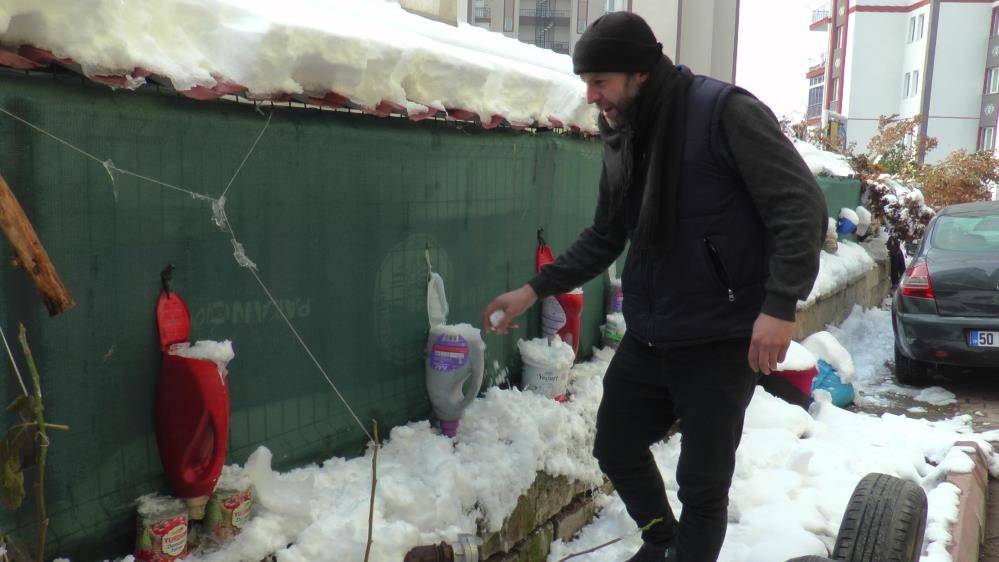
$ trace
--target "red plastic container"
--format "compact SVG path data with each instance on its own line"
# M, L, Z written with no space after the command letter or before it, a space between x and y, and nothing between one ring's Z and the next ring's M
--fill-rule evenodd
M229 402L227 378L214 361L183 357L169 353L172 345L188 341L190 333L190 315L186 306L176 293L164 293L160 295L157 307L157 317L163 354L163 360L156 392L155 409L155 421L158 449L167 477L177 496L186 500L192 509L192 518L196 519L203 515L203 501L212 494L223 468L228 444Z
M806 396L811 396L813 380L818 373L817 367L813 366L808 369L796 371L792 370L774 371L770 376L775 376L786 380L792 384Z
M542 304L542 312L543 334L548 337L557 333L563 341L571 345L574 352L578 353L580 334L580 326L583 303L583 293L567 293L546 298ZM539 236L539 243L536 253L536 267L539 272L543 266L554 261L551 250Z

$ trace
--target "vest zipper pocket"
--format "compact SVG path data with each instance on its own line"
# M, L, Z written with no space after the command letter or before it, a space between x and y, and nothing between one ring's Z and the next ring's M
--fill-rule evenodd
M727 292L729 302L734 302L735 298L734 291L731 286L730 279L720 254L717 248L710 237L705 237L704 241L709 257L714 269L716 276Z

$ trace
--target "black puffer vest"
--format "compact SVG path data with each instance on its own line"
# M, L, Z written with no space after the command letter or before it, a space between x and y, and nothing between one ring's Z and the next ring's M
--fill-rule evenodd
M771 245L761 220L742 180L729 159L719 121L726 98L734 91L745 92L729 84L704 76L695 76L687 94L686 138L681 174L678 187L675 238L670 249L640 250L631 245L623 272L624 313L629 333L650 344L693 343L750 336L764 299L764 283L768 276L768 259ZM633 237L640 209L641 189L632 189L623 204L629 239ZM638 161L636 170L647 170L647 161ZM638 175L635 185L642 185L645 175Z

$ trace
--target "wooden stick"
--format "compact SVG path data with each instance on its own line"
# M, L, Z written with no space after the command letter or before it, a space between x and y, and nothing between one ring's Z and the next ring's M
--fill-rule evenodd
M24 211L5 180L0 175L0 227L14 248L18 259L41 296L50 316L55 316L75 306L74 299L62 282Z
M372 468L372 482L370 494L368 521L367 539L364 558L364 562L368 562L372 544L373 520L375 496L377 483L377 463L378 453L380 446L378 424L377 420L373 420L374 436Z
M46 460L49 441L45 431L47 425L44 419L42 397L40 385L40 377L26 338L26 329L22 323L19 327L19 338L32 380L35 400L34 410L37 427L37 436L39 440L38 451L38 474L35 484L37 500L38 532L36 550L36 562L44 562L45 537L49 521L46 508L44 491Z

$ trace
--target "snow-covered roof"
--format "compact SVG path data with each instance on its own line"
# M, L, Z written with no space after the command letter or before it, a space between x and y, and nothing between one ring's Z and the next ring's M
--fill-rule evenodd
M83 3L60 0L10 0L0 5L0 65L27 70L56 64L78 71L96 81L116 87L134 89L150 81L168 85L194 99L212 99L235 93L252 99L305 102L336 107L352 104L374 114L404 113L414 120L442 114L461 120L477 116L486 128L498 125L560 127L596 132L596 110L586 104L584 84L572 72L571 58L466 24L455 27L406 12L392 0L355 0L351 1L291 0L272 2L261 0L159 0L153 3L136 0L91 0Z

